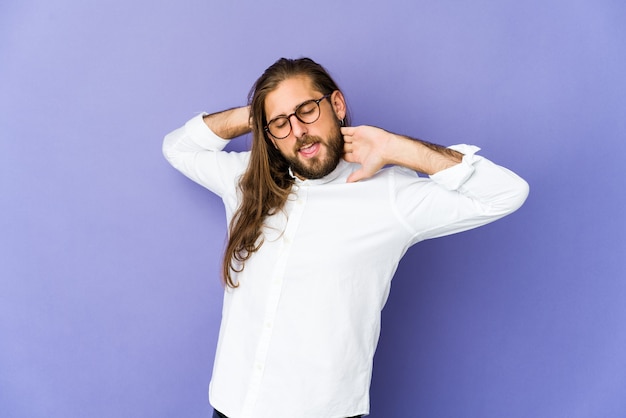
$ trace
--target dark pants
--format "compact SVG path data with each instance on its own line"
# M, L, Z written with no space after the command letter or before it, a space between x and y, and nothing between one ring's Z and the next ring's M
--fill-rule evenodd
M212 417L213 418L228 418L227 416L223 414L216 410L214 410ZM360 416L350 417L351 418L357 418L362 417L361 414Z

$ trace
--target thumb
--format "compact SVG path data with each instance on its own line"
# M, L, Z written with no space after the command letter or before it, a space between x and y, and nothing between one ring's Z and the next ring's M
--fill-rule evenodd
M365 172L364 172L363 168L361 168L351 173L347 179L347 183L350 183L357 182L365 178L366 178Z

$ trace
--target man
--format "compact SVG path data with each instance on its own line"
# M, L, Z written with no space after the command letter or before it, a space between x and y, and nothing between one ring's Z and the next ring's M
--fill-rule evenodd
M475 154L479 148L466 145L445 148L369 126L349 127L346 100L337 85L321 66L307 58L295 60L281 59L267 69L252 88L248 106L194 118L164 138L164 155L175 168L220 196L224 202L229 223L229 239L223 261L223 276L226 286L221 327L209 396L217 417L242 418L340 418L368 415L372 362L380 331L380 314L388 295L391 279L401 257L410 246L422 240L459 232L491 222L516 210L526 199L529 185L513 173ZM228 153L221 151L229 140L252 131L253 140L250 152ZM416 172L427 174L430 178L418 177Z

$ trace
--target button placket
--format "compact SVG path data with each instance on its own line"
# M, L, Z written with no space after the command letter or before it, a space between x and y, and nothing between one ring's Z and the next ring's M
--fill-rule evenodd
M254 409L260 390L274 327L275 320L283 287L286 266L293 243L293 239L305 207L307 191L307 187L294 187L293 191L296 195L296 199L292 204L288 204L290 208L279 252L273 273L268 296L261 334L255 356L255 364L245 401L242 410L242 418L254 418Z

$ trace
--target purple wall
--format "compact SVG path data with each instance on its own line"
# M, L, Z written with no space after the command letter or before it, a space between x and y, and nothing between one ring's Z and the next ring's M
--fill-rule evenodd
M621 1L364 1L274 2L185 0L173 2L131 1L8 1L0 7L0 417L210 417L207 394L221 306L218 268L225 232L222 202L171 169L161 156L161 137L198 112L243 104L250 86L263 69L279 57L309 55L330 68L350 100L355 123L367 123L443 144L466 142L482 146L482 154L519 172L532 186L527 205L507 219L474 231L421 244L411 249L394 280L375 364L371 416L375 418L416 417L618 418L626 416L626 189L622 173L626 147L626 4Z

